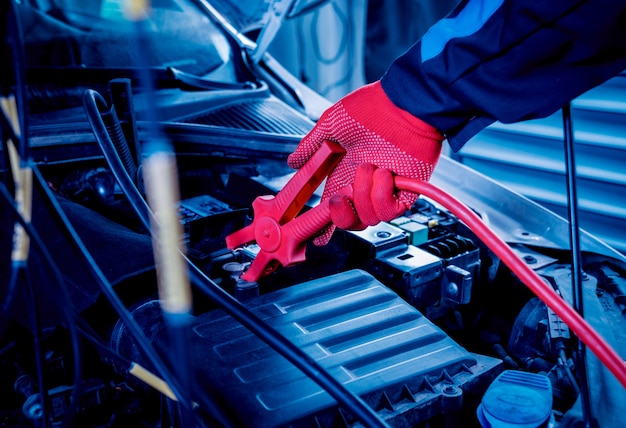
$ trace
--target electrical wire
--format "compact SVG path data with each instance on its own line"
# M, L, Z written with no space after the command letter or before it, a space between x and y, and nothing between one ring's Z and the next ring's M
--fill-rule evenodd
M96 348L121 367L125 368L127 372L148 384L175 401L179 401L167 383L153 374L142 368L138 370L138 364L126 358L102 342L94 331L75 310L64 284L63 276L53 260L52 256L36 230L19 215L16 208L12 206L12 210L23 227L41 254L41 259L46 261L48 269L53 279L52 284L56 286L53 295L58 307L62 310L66 318L75 361L80 361L80 356L78 337L78 331ZM0 186L0 194L9 204L12 197L4 186ZM75 410L66 414L62 426L71 426L71 419ZM71 398L70 403L78 403L78 392ZM76 379L81 370L75 367L75 385L78 383ZM17 276L19 269L13 271Z
M20 269L12 263L7 286L7 290L2 307L0 309L0 339L3 338L8 327L13 314L15 298L17 291L17 286Z
M11 280L15 279L14 289L9 291L9 298L14 293L20 276L22 276L30 311L31 326L34 330L35 354L42 408L43 427L49 426L47 390L44 380L43 362L41 353L40 332L37 298L34 287L30 279L28 263L30 248L30 234L24 232L30 223L32 204L32 170L29 155L28 126L28 108L25 71L26 66L23 33L16 2L11 1L7 15L7 24L13 62L15 101L2 99L2 121L3 129L8 130L9 139L5 147L11 158L12 142L17 144L17 154L18 162L10 162L15 193L16 206L13 206L11 200L7 198L7 203L15 209L14 214L19 221L15 221L13 260L12 270L17 273L11 275ZM62 425L70 427L82 390L80 381L82 369L82 355L75 326L69 321L69 330L72 346L74 366L74 385L70 399L70 408L63 418ZM12 111L6 111L12 106ZM0 338L3 332L0 328Z
M74 366L74 387L70 399L70 410L64 417L62 426L70 426L81 392L80 380L82 371L82 354L79 343L77 331L72 318L68 313L69 308L73 307L65 289L60 285L63 283L61 274L57 272L53 275L56 280L51 283L58 284L57 293L52 293L55 298L62 298L63 302L60 302L57 306L62 310L68 323L68 330L72 347ZM52 259L50 254L43 244L43 242L30 223L26 221L12 203L12 197L4 186L0 186L0 194L8 204L16 219L16 223L18 223L29 236L30 240L36 244L44 259L50 263ZM36 315L37 308L35 302L35 294L29 279L26 264L22 263L22 265L15 264L12 276L19 277L21 272L23 274L30 305L29 312L34 310ZM44 425L47 425L47 413L45 399L46 389L41 389L46 385L40 381L40 392L42 399L42 407L43 411ZM31 319L31 323L39 323L38 319Z
M584 342L626 389L626 363L606 341L571 307L549 286L543 281L539 275L524 263L501 238L488 228L476 214L455 198L430 183L399 176L395 178L395 188L423 195L432 199L444 206L465 223L477 236L486 245L506 264L533 293L557 314L570 328L580 340Z

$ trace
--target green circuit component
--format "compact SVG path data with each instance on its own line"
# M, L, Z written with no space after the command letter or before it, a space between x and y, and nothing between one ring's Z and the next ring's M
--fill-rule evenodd
M409 244L416 246L420 245L428 241L428 233L429 229L428 226L412 221L411 221L398 225L398 227L408 234L408 240Z

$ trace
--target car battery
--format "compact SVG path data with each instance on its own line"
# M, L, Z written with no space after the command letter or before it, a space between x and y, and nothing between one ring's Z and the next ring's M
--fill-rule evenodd
M417 247L410 245L394 248L381 252L372 262L372 274L383 280L400 294L410 303L422 310L426 311L430 307L437 304L441 298L441 281L443 269L443 260Z
M349 235L355 238L351 242L351 252L356 260L366 261L375 258L380 253L399 246L403 247L407 245L407 235L399 228L387 223L380 223L376 225L368 227L360 231L349 231Z
M353 239L351 251L358 256L351 259L353 265L367 271L391 287L409 302L420 308L425 308L438 302L441 297L440 287L443 265L442 259L408 243L408 237L406 232L398 227L387 223L379 223L378 225L369 227L362 231L349 232Z
M432 254L437 257L440 257L444 265L444 274L442 288L442 299L449 304L466 304L470 302L474 280L480 277L480 270L481 266L480 251L471 239L452 233L450 234L420 246L420 248Z

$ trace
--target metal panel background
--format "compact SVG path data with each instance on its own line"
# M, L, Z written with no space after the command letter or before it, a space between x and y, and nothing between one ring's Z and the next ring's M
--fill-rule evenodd
M574 133L580 220L581 227L620 251L626 254L626 74L622 74L580 96L572 102L572 113ZM470 140L454 158L567 218L567 209L563 133L561 111L547 118L508 125L497 123L487 128Z

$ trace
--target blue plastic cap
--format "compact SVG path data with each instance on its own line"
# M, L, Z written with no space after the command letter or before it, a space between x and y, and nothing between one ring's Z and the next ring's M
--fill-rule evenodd
M484 428L534 428L543 426L550 418L552 407L552 389L549 379L543 375L514 371L505 371L497 377L487 390L477 411L478 420Z

